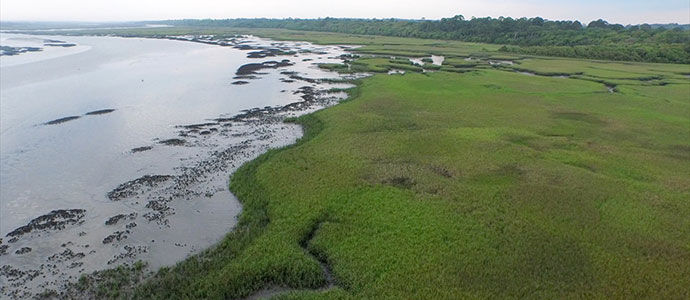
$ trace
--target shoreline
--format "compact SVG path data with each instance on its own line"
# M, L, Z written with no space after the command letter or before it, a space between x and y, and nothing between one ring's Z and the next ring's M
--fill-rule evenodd
M304 113L308 113L331 106L339 102L341 98L337 93L343 93L343 89L338 89L336 93L327 87L334 82L333 79L308 78L306 77L293 79L303 81L307 85L293 92L300 97L298 101L279 106L249 109L229 117L219 116L202 124L180 125L174 126L178 131L180 138L184 139L194 135L200 138L206 138L210 135L224 134L230 130L240 130L245 131L242 136L254 132L254 139L263 144L261 140L267 138L266 134L279 128L289 127L294 125L281 122L286 118L290 118ZM166 226L165 217L169 210L164 202L149 205L156 213L148 218L146 214L119 214L107 218L106 225L126 225L127 230L117 231L103 240L104 245L119 241L128 237L130 228L136 227L136 223L129 221L139 217L147 218L151 222L157 222L162 226ZM120 201L122 196L129 197L140 193L135 190L147 186L155 188L160 183L164 183L168 181L183 182L195 182L189 180L167 175L145 175L121 186L107 194L111 201ZM34 279L18 269L9 268L1 273L9 279L8 285ZM169 139L161 141L150 146L137 147L131 150L132 154L151 150L156 147L183 147L190 146L183 143L174 143ZM244 150L231 148L228 153L219 152L214 154L219 163L223 161L232 162L236 159L229 159L228 155L242 154ZM59 293L59 289L48 288L40 294L50 294ZM25 298L20 294L13 294L6 290L2 293L15 298ZM254 155L259 155L271 147L259 146L255 151L260 151ZM109 109L89 112L93 114L104 114L114 111ZM338 83L350 84L351 79L338 79ZM296 72L291 71L283 76L296 77ZM63 122L50 121L46 124L58 125ZM211 165L199 166L205 169L216 168ZM222 176L226 183L231 172ZM2 250L6 252L8 244L4 242ZM67 226L77 223L67 219ZM9 241L5 238L5 242L14 243L16 238ZM242 127L253 128L249 131L241 129ZM322 86L318 89L310 87L312 85ZM268 68L273 69L278 68L269 64ZM76 260L84 254L77 253ZM137 265L141 270L145 270L138 262ZM226 231L220 240L230 233ZM125 263L124 267L136 265ZM264 74L251 71L257 75ZM66 117L55 120L70 119ZM70 259L75 256L69 256L65 259ZM242 138L238 136L233 139ZM245 210L241 208L240 213Z
M296 124L302 128L303 134L296 142L277 148L269 149L255 158L244 163L237 170L227 175L230 179L229 190L241 202L242 210L237 217L240 221L221 240L198 253L191 255L172 266L160 268L154 271L146 269L146 262L140 261L133 265L97 271L92 273L82 275L78 282L68 285L62 290L52 290L43 292L45 296L73 299L80 299L84 296L91 297L116 296L113 294L102 294L103 289L113 288L113 283L118 287L111 292L133 291L142 283L147 280L155 280L158 274L165 274L172 268L184 268L184 264L196 264L216 256L215 252L227 247L233 247L233 252L243 250L251 240L268 225L270 221L267 217L266 202L260 199L256 199L248 194L256 192L256 187L261 185L256 181L255 172L257 167L272 156L283 151L297 147L309 141L319 134L323 129L321 121L313 114L319 111L327 109L334 106L329 106L308 113L295 118L287 118L282 121L287 124ZM324 276L323 280L315 279L315 285L306 288L317 291L322 291L338 286L331 272L327 260L319 258L319 254L308 250L308 244L321 222L314 225L314 230L305 236L302 248L311 254L319 263ZM241 299L261 299L292 291L303 290L298 288L288 288L277 285L268 285L247 295ZM356 99L355 93L358 87L347 90L349 97L339 102L351 101Z
M229 190L241 203L242 209L238 217L238 223L218 242L200 252L187 257L173 266L160 268L154 271L146 270L146 263L141 261L134 265L121 268L103 270L83 275L78 282L68 285L65 289L58 291L48 291L46 295L64 298L73 298L113 296L113 294L104 294L99 291L108 290L114 284L119 287L111 291L119 293L123 290L131 292L140 287L139 284L149 279L149 284L156 285L150 281L157 280L156 275L167 274L171 268L184 268L185 264L195 265L218 256L216 252L232 248L231 252L236 253L245 248L270 222L267 216L267 202L252 196L260 185L256 180L256 168L262 163L278 153L300 146L308 142L318 135L323 129L323 124L314 113L357 99L358 91L360 83L358 79L350 82L356 86L346 90L348 97L331 106L327 106L296 117L283 118L282 123L299 125L302 129L303 134L294 143L277 148L269 149L255 158L244 163L237 170L227 175L230 179ZM305 251L310 253L319 264L324 278L313 278L313 284L304 288L316 291L323 291L333 288L337 288L337 282L331 273L329 262L318 253L309 251L308 245L314 233L323 221L319 221L313 226L313 230L304 237L302 247ZM299 288L288 288L276 284L263 287L240 298L249 300L275 296L286 292L304 290ZM301 102L285 105L290 106Z

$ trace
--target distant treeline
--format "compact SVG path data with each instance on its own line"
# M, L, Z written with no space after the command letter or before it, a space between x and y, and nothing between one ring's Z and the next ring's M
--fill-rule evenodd
M453 40L510 45L502 48L502 51L529 54L604 59L672 63L690 63L690 31L686 25L666 26L645 24L632 26L625 26L618 24L611 24L603 20L593 21L586 25L576 21L552 21L541 18L474 18L467 20L461 14L454 17L437 20L364 19L338 19L334 18L314 19L262 19L184 20L166 21L165 24L195 26L218 26L256 28L278 28L296 30L334 32L356 34Z

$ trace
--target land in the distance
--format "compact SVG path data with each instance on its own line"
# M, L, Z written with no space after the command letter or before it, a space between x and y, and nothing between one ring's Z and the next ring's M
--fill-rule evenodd
M205 19L170 20L145 23L138 22L103 25L113 28L124 27L165 26L209 28L224 28L281 29L352 34L360 34L399 37L452 40L467 42L476 42L504 45L499 50L508 53L611 60L670 63L690 63L690 24L645 24L629 25L613 24L601 19L584 24L576 20L547 20L540 17L528 18L493 18L489 17L465 19L461 14L456 16L439 20L368 19L342 19L334 18L312 19L223 19L219 20ZM34 24L6 23L4 28L45 28L48 24L40 23ZM68 24L50 24L62 28L85 28L96 26L92 24Z

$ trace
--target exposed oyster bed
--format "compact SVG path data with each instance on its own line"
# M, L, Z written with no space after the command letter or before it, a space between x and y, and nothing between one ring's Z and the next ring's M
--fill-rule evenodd
M282 122L285 118L304 114L333 105L348 96L337 89L352 86L337 81L367 76L363 74L343 76L329 73L329 79L315 78L315 74L323 75L323 71L311 72L304 67L319 62L319 56L335 58L343 55L346 47L320 46L299 42L278 42L246 36L218 39L211 36L168 36L162 38L234 47L256 61L239 67L235 72L234 85L251 85L271 70L282 75L277 84L301 82L300 87L282 90L286 97L297 97L298 101L284 106L253 108L236 115L217 115L193 124L180 124L171 129L169 135L151 139L150 143L133 148L121 155L159 158L174 151L172 172L159 174L145 174L120 183L102 197L102 202L123 204L98 211L88 207L67 207L46 212L22 226L10 231L0 241L0 295L4 298L29 298L45 291L60 291L66 283L76 280L81 274L143 260L153 269L173 263L212 244L222 238L222 234L212 239L199 240L194 233L206 230L206 218L233 218L239 211L239 204L227 189L229 176L236 168L271 148L281 147L295 142L303 133L299 126ZM84 117L95 118L115 112L111 107L79 115L62 117L36 126L60 126L64 123ZM234 220L229 228L214 229L219 232L227 232L234 224Z

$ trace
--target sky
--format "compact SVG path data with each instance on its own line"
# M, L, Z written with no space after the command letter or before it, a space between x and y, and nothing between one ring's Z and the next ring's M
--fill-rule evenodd
M578 20L585 23L601 18L613 23L627 24L654 23L690 23L690 0L523 0L519 1L497 0L344 0L337 1L326 0L157 0L0 0L0 21L80 21L101 22L158 20L192 18L254 18L258 17L277 18L309 18L332 17L371 18L437 19L462 14L468 19L473 16L480 17L534 17L538 16L551 20Z

